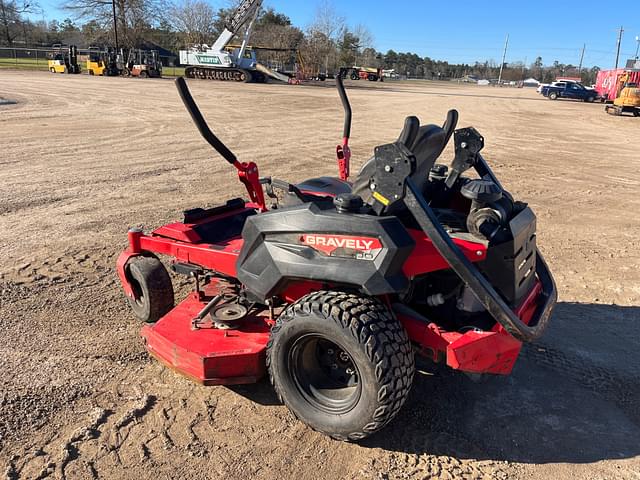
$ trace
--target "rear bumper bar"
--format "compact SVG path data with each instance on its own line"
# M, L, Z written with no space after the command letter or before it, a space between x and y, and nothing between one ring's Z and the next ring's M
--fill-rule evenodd
M540 337L547 326L552 312L557 300L557 289L552 276L541 254L536 249L536 273L541 285L541 291L537 309L530 322L526 325L506 303L481 272L467 259L444 229L418 189L409 177L406 181L407 189L405 199L405 203L420 226L429 237L438 251L456 273L472 290L479 300L490 314L511 336L522 342L531 342Z

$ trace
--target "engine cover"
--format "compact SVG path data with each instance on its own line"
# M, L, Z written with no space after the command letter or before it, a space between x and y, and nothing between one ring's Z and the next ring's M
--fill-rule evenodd
M276 295L285 289L290 282L300 279L355 286L366 295L377 295L404 292L410 283L403 272L403 265L413 249L415 242L400 221L394 216L383 217L354 213L338 213L331 202L315 202L268 212L247 218L242 234L244 243L237 262L237 276L249 293L261 301Z

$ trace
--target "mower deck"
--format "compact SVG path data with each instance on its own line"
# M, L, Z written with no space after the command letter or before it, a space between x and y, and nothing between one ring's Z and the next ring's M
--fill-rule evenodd
M221 330L207 325L202 328L193 329L193 320L198 314L219 291L215 283L207 285L207 296L193 292L156 323L145 325L141 330L148 352L164 364L179 373L203 385L224 385L256 383L265 373L265 352L272 323L268 310L251 311L240 323L238 330ZM499 325L489 332L469 331L465 333L443 331L434 323L425 322L426 319L415 318L400 306L394 305L395 313L407 329L412 340L422 354L436 362L443 362L455 369L473 373L510 374L523 344L513 338ZM538 283L514 313L527 325L534 314L542 285Z
M149 352L164 364L181 374L203 385L221 385L254 383L265 374L265 349L269 338L270 324L268 318L268 311L249 312L236 330L227 330L212 328L208 324L195 330L192 326L192 321L207 303L209 298L202 298L196 293L192 293L156 323L145 325L141 332Z

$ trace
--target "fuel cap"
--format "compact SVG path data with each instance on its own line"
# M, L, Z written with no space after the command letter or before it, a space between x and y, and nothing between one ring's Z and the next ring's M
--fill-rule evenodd
M343 193L338 195L334 199L334 204L336 208L339 213L358 213L363 205L363 201L361 197L357 195L349 193Z

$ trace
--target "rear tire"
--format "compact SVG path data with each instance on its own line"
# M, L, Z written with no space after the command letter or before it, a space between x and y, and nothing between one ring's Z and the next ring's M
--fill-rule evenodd
M148 78L149 76L148 72L143 70L143 71L140 72L139 77L142 78Z
M558 97L557 93L553 92L549 94L548 98L552 100L556 100Z
M314 429L339 440L360 440L384 427L398 412L409 394L414 374L414 354L405 329L380 300L343 292L319 291L307 295L288 307L280 316L272 330L267 349L267 365L271 381L278 396L296 417Z
M595 101L595 97L588 97L586 101L589 103L593 103Z
M129 302L136 316L143 322L154 322L158 320L172 309L174 305L174 294L170 276L165 268L157 258L139 256L132 259L128 266L129 277L136 298L129 297Z

